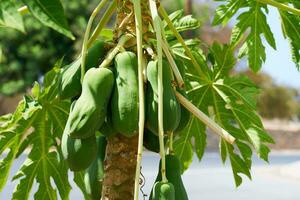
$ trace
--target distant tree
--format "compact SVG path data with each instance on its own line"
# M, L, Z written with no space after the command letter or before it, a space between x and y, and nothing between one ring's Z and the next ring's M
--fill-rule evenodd
M78 40L73 41L59 33L49 28L46 28L29 14L23 17L26 28L26 33L22 33L13 29L0 28L0 95L10 95L23 90L32 85L34 81L38 80L38 77L51 69L57 60L58 57L64 56L65 63L71 62L77 54L81 44L81 39L91 9L96 5L97 1L95 0L87 1L89 0L75 1L71 2L64 0L65 10L72 32ZM82 7L88 8L83 10Z
M240 73L247 75L254 83L260 87L262 91L258 98L258 111L263 118L269 118L290 119L298 114L300 110L299 102L296 101L297 92L295 89L283 86L280 86L275 83L274 82L271 76L265 73L261 73L257 74L249 70Z

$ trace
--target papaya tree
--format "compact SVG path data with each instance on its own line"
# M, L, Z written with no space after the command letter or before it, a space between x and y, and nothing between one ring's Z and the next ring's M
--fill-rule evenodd
M259 90L246 76L229 74L239 58L247 57L249 68L255 72L259 71L266 58L265 45L269 45L276 50L276 41L267 22L268 10L270 6L277 8L280 15L283 33L290 43L293 60L298 68L300 63L300 3L295 0L218 0L220 4L215 13L213 25L226 24L232 18L237 18L229 44L214 43L204 51L200 48L202 43L198 38L182 38L183 32L199 28L199 22L191 16L184 16L183 9L168 14L158 0L102 0L93 11L87 25L80 55L71 63L64 65L59 57L52 70L45 74L42 83L35 82L30 93L24 96L14 112L0 117L0 147L1 159L0 189L6 185L11 167L15 160L27 150L27 158L12 179L17 183L11 199L29 199L33 194L35 199L68 199L71 188L68 176L70 172L74 172L74 181L81 190L85 199L138 199L140 190L141 160L145 149L158 153L161 158L157 177L148 199L176 199L180 200L189 199L180 175L188 169L195 153L200 161L206 148L206 134L215 134L219 136L220 157L223 162L230 161L236 186L242 183L242 174L251 179L251 162L253 151L261 159L268 161L269 143L275 143L265 130L256 109L256 100ZM0 18L1 26L24 30L22 19L23 15L32 15L42 23L71 39L75 39L68 26L60 0L47 1L23 0L24 6L18 9L14 0L0 0ZM115 26L111 31L105 28L109 19L115 15ZM97 23L96 16L101 10L105 11ZM38 188L32 192L34 183Z

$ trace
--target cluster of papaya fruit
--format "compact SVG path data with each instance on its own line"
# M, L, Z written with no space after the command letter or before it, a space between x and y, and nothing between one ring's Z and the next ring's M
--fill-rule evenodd
M100 190L104 174L103 169L103 165L105 154L106 142L106 138L116 134L121 134L127 137L132 137L138 133L139 107L138 70L137 57L135 53L128 51L123 51L117 54L112 65L106 68L98 67L105 57L109 49L107 42L96 40L89 49L86 56L86 71L81 84L81 59L79 58L74 62L68 66L64 67L61 72L61 77L59 85L59 97L62 99L71 99L72 102L68 119L64 131L61 143L62 152L64 157L68 163L71 170L76 171L86 170L85 180L86 188L92 199L100 199L101 192ZM147 84L145 84L146 90L146 100L145 104L146 114L146 122L144 142L144 146L151 151L159 153L158 124L158 60L153 60L148 62L146 70ZM164 132L178 132L186 126L190 117L190 113L183 107L182 107L176 98L173 87L173 74L166 60L163 60L163 94ZM170 181L169 185L160 182L161 176L159 172L157 180L160 183L155 185L150 199L162 199L157 197L157 193L163 193L173 190L177 193L173 199L187 199L185 190L180 177L180 164L177 158L173 155L167 155L167 176ZM175 61L182 75L184 76L184 63L180 60ZM186 95L184 90L178 90L181 94ZM97 131L101 132L101 136L96 136Z

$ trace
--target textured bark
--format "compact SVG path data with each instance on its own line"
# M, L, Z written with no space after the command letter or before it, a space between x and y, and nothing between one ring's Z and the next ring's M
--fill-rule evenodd
M137 135L131 138L126 137L121 135L117 135L117 136L109 138L107 143L106 154L104 165L105 165L104 169L105 173L103 184L102 193L102 200L129 200L133 199L134 187L135 172L136 166L137 148L138 144L138 137Z

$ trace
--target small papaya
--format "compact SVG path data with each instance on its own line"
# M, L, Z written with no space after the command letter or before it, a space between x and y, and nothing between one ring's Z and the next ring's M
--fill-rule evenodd
M172 73L167 61L163 59L163 111L164 115L163 119L164 121L163 125L164 127L164 131L174 131L178 126L180 121L181 115L181 111L180 104L177 99L173 90L172 85ZM150 61L147 66L147 71L148 83L146 93L147 98L146 109L146 125L153 133L158 134L158 61L157 60L153 61Z
M93 161L96 157L97 151L97 144L95 136L85 139L72 139L68 134L68 130L70 125L68 121L67 123L61 140L61 148L64 159L66 160L68 164L70 169L73 171L80 171L86 169ZM71 106L70 111L74 108L75 101Z
M191 117L191 113L182 105L180 105L181 107L181 118L178 126L176 130L175 129L175 133L178 132L182 131L187 125ZM176 64L182 77L185 82L186 79L185 70L185 66L184 62L180 59L175 59ZM182 94L184 97L188 98L185 87L182 89L178 89L178 92Z
M158 153L160 152L159 137L146 128L144 131L144 133L143 144L145 148L153 152ZM164 138L164 143L166 143L166 138Z
M67 99L71 98L80 94L81 88L81 81L80 83L81 75L81 58L78 58L77 60L63 68L61 72L59 84L59 95L60 99ZM86 58L86 71L93 67L97 67L104 58L105 55L107 51L106 44L104 41L100 40L96 40L93 44L88 51Z
M156 182L153 187L153 194L152 198L149 199L152 200L175 200L175 190L173 184L169 182L167 183L160 182Z
M138 74L137 57L135 53L127 51L119 53L114 60L114 68L116 83L113 92L111 102L111 113L112 125L115 130L125 136L130 137L138 133L139 108L139 103L138 80Z
M84 180L85 188L88 194L92 200L99 200L101 197L102 188L102 184L104 176L104 163L106 146L107 142L105 136L99 136L97 139L98 148L97 157L90 166L86 170L84 176Z
M69 133L72 138L82 139L90 137L101 127L105 119L107 113L107 109L111 94L113 89L114 81L114 77L113 73L110 69L106 68L92 68L88 70L83 79L82 92L69 116L68 120L70 125Z
M165 160L166 158L166 176L168 180L169 183L172 183L175 189L175 200L188 200L188 196L182 181L181 176L181 165L179 159L174 155L166 155ZM156 179L155 182L158 182L162 180L161 171L161 160L159 166L159 171ZM150 199L152 198L153 194L153 189L150 195Z

